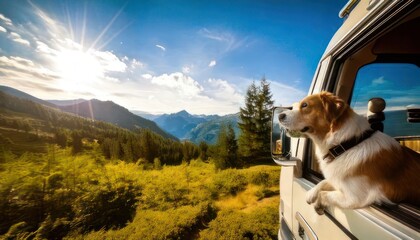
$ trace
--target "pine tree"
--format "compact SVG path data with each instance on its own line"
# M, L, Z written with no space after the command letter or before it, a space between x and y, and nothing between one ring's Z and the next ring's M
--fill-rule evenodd
M227 147L227 156L228 156L227 160L230 166L233 167L239 167L237 154L238 150L238 146L237 141L235 138L235 133L233 128L231 124L228 124L227 126L226 145L227 143L226 149Z
M272 100L272 96L269 83L266 80L264 76L260 83L260 90L258 98L257 109L258 110L255 121L256 121L256 134L259 152L261 157L270 156L270 151L271 119L272 109L274 101Z
M260 86L257 87L254 82L249 87L246 95L244 108L240 109L240 121L239 125L241 132L239 139L239 150L241 157L248 161L254 161L262 158L266 158L270 156L270 137L271 115L271 111L274 102L272 99L272 95L270 90L270 86L264 76L260 82Z
M217 151L215 162L216 168L220 169L224 169L239 166L238 162L237 153L238 147L233 128L231 124L226 125L222 125L219 132L218 136L218 140L216 145Z
M256 106L257 100L257 96L258 90L254 82L248 87L247 93L245 99L245 104L244 108L240 108L240 121L238 124L241 131L239 138L239 147L240 155L245 158L249 158L252 157L252 151L255 139L255 122L254 124Z

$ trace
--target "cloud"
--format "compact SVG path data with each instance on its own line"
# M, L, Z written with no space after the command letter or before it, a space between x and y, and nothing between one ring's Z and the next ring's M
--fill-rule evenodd
M172 89L174 89L183 96L188 97L192 97L196 96L201 92L203 91L203 87L196 81L190 77L184 74L179 72L174 72L176 73L167 74L163 74L157 77L153 77L151 81L154 84Z
M53 72L35 63L31 60L16 56L12 56L8 57L3 55L0 59L0 72L4 75L3 80L7 79L23 81L41 81L43 82L52 80L57 79L57 75Z
M30 46L30 42L27 40L21 38L17 39L14 39L12 40L18 43L25 45Z
M374 86L384 84L386 82L383 76L378 78L377 78L373 80L372 81L372 85Z
M9 35L9 36L12 40L12 41L29 46L30 46L30 42L27 40L22 38L18 33L12 32Z
M182 71L184 74L188 74L191 73L192 67L188 66L184 66L182 69Z
M224 51L227 52L232 51L244 45L248 40L248 38L246 37L238 40L236 36L230 32L226 31L214 30L210 30L206 28L203 28L198 31L198 34L205 38L224 44Z
M166 48L164 46L157 44L155 46L163 51L166 51Z
M222 79L208 79L207 84L208 82L208 88L205 92L208 96L217 100L217 101L231 103L237 104L237 105L239 109L239 105L243 102L244 98L244 96L240 94L235 86Z
M48 54L52 54L56 51L51 48L45 43L41 41L36 41L36 51L41 53Z
M274 104L278 106L290 106L294 103L299 101L304 97L308 94L307 93L301 90L287 84L282 83L269 80L267 80L270 84L270 88L273 96Z
M208 66L210 67L214 67L217 63L216 60L212 60L212 62L211 60Z
M4 22L5 24L9 26L13 26L12 20L6 17L2 14L0 14L0 20Z
M203 28L199 30L199 34L209 39L210 39L221 42L234 42L235 38L234 37L231 33L227 32L222 32L214 30L210 30L206 28Z
M181 110L186 110L191 113L196 114L219 114L221 115L235 113L239 111L240 103L243 102L243 97L239 92L236 86L220 79L210 79L201 83L186 74L178 72L167 73L156 76L149 74L143 74L143 78L140 89L137 85L140 83L129 82L124 88L126 92L130 91L133 95L133 100L135 100L135 107L130 107L131 102L124 105L130 109L156 113L168 113L177 112ZM120 100L129 102L125 98ZM116 86L118 89L120 86Z
M142 74L141 77L148 80L152 79L154 77L150 74L146 73L147 74Z
M138 60L134 58L131 60L130 67L134 69L135 68L140 68L144 67L144 64Z
M0 26L0 32L7 32L7 31L4 27Z
M31 60L19 57L13 56L9 57L5 56L1 56L3 57L0 57L0 66L2 65L15 67L18 68L23 67L34 66L34 64Z
M92 50L92 55L96 57L96 61L98 61L100 65L104 72L123 72L126 70L127 66L124 62L111 52L107 51L102 51ZM134 64L138 64L137 60L134 59Z

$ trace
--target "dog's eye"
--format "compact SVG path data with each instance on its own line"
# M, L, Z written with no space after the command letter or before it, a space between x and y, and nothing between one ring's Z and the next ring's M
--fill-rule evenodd
M301 108L304 108L308 106L309 105L305 102L301 104Z

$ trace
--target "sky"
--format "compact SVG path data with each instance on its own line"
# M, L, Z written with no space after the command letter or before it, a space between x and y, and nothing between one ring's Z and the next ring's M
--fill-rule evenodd
M264 77L268 80L276 105L290 105L306 95L318 63L330 39L344 20L338 17L338 13L347 1L325 0L230 0L128 0L124 1L110 0L0 0L0 84L15 88L45 100L93 99L110 100L131 110L153 113L172 113L185 110L193 114L213 114L224 115L238 112L243 105L247 89L253 81L257 83Z

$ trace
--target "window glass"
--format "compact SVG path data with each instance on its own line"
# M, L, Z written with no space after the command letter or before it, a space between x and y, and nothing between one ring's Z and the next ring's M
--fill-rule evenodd
M359 71L356 79L351 102L351 107L358 113L366 116L368 108L368 101L373 98L381 98L385 100L386 106L384 113L385 118L383 122L383 131L387 134L398 139L403 144L409 142L411 148L420 152L420 123L409 122L408 117L410 115L407 110L420 109L420 68L414 64L400 63L374 63L362 67Z

